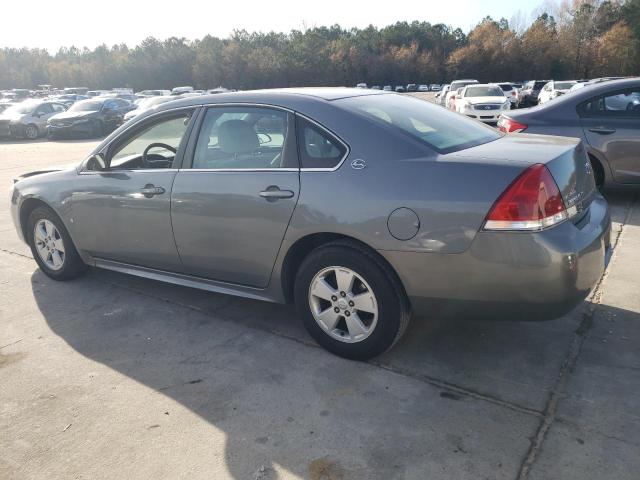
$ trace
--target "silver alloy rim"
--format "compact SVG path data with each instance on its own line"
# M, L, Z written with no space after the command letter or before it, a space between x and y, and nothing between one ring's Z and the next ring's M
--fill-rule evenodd
M349 268L338 266L330 266L317 273L311 281L308 298L311 311L314 318L323 331L335 339L347 343L356 343L367 339L375 329L378 317L378 308L376 296L368 283L358 274Z
M37 128L32 126L27 126L26 130L25 134L26 133L27 138L32 139L33 139L37 138L38 134Z
M66 257L64 243L59 231L51 221L45 219L41 219L34 225L34 241L37 253L43 262L52 270L58 270L62 268Z

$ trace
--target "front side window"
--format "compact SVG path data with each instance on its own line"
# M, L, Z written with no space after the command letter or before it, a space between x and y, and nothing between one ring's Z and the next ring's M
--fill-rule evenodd
M187 130L193 112L189 110L173 114L160 120L156 120L145 126L122 144L116 146L110 157L109 169L119 170L172 168L178 150Z
M582 105L582 114L586 115L622 116L640 117L640 89L633 89L629 90L616 92L591 99Z
M193 160L192 168L199 169L273 169L297 166L295 152L287 145L290 139L289 126L289 113L280 110L264 107L214 107L208 109L200 129Z
M52 109L56 112L62 112L66 111L66 109L63 104L53 103L55 104L51 104Z

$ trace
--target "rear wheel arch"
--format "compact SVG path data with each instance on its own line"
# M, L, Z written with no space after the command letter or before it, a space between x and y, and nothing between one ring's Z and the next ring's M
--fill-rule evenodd
M281 282L284 298L287 303L292 303L294 299L294 291L296 274L307 256L313 251L318 248L327 245L337 245L356 250L370 257L380 265L398 286L406 301L409 302L408 297L399 276L391 264L382 256L371 247L365 243L352 237L346 235L334 233L314 233L298 239L288 250L283 261L281 272Z

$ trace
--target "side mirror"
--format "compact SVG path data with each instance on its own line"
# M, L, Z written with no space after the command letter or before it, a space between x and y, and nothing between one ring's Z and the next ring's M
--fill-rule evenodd
M107 166L103 154L99 153L94 155L93 155L86 160L83 170L88 171L103 171L107 170Z

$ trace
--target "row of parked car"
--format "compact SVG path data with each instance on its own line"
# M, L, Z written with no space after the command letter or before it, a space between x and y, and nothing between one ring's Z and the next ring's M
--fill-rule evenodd
M510 82L482 84L473 79L456 80L445 86L436 97L436 103L466 116L488 124L494 124L504 133L531 133L579 138L587 145L588 167L592 170L597 186L640 183L640 92L640 78L598 78L590 80L567 81L541 80L528 81L521 85Z
M145 90L135 93L131 89L91 90L84 88L72 88L47 96L42 96L39 90L34 92L24 89L16 89L3 93L0 102L0 138L24 138L32 140L45 136L52 139L81 135L91 138L98 137L110 132L125 122L148 109L160 104L189 96L220 93L230 91L222 87L209 90L196 90L188 85L168 90Z
M402 93L403 92L418 92L441 91L441 84L419 84L411 83L406 85L400 85L394 86L390 85L386 85L382 87L378 85L374 85L370 87L365 83L357 83L356 88L366 89L369 88L373 90L393 91Z

